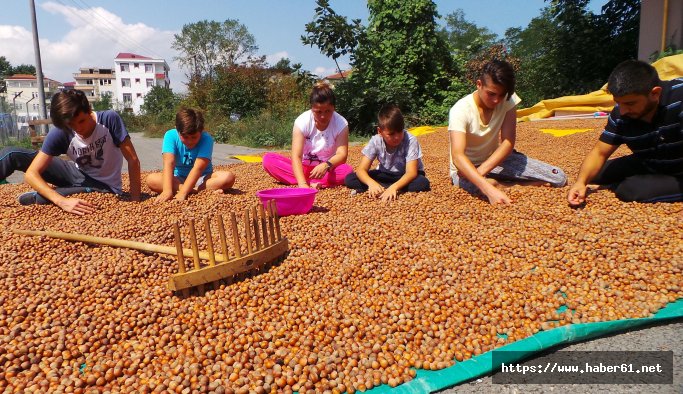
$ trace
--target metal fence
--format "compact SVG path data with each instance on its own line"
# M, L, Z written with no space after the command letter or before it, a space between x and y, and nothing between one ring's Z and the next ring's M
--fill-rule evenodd
M18 128L17 123L12 114L8 113L0 113L0 145L9 145L14 142L22 140L29 137L29 132L28 127L24 127Z

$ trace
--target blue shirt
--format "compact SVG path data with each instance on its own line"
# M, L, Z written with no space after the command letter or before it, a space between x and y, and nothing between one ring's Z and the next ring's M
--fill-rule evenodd
M173 154L175 159L174 176L187 177L194 165L197 158L204 158L209 160L209 164L200 175L204 176L212 173L213 169L211 161L214 141L210 134L205 131L203 131L198 143L194 148L189 149L182 143L177 129L171 129L166 132L164 136L162 148L162 154L167 153Z

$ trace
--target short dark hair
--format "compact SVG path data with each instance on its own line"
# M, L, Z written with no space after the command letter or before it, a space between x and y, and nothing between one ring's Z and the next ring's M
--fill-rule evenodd
M194 134L198 132L202 132L204 128L204 121L203 114L201 111L190 108L183 108L178 111L176 115L176 130L182 135L189 135Z
M484 85L486 81L484 77L488 76L494 84L503 86L506 94L506 99L509 99L515 90L515 71L511 64L502 60L491 60L483 66L479 78Z
M68 123L81 112L87 114L91 112L90 104L84 92L80 90L73 89L71 90L64 90L56 92L51 98L50 111L51 122L58 128L66 130L69 129Z
M616 66L608 78L608 92L617 97L622 97L631 94L641 94L645 95L651 92L653 88L660 85L660 79L656 69L649 64L641 61L633 60L626 60Z
M317 103L319 104L328 103L335 107L336 102L335 95L333 91L331 86L327 83L322 81L315 84L310 95L309 100L311 106Z
M403 131L405 127L404 117L400 109L397 105L393 104L385 104L380 110L378 114L378 126L383 129L386 129L390 131L395 132Z

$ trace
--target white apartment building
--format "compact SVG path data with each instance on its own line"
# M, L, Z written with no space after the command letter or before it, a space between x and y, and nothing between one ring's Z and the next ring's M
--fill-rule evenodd
M116 80L115 71L111 68L83 67L79 69L79 73L74 73L75 84L73 88L83 91L91 103L98 100L103 96L109 94L112 98L113 103L116 99Z
M155 59L131 53L119 53L114 60L115 65L116 87L116 99L122 106L124 110L132 111L136 114L140 114L140 108L144 101L144 97L149 90L154 86L170 87L170 82L168 74L170 69L165 60L161 59Z
M7 91L4 96L8 104L13 106L17 120L17 126L20 128L28 126L28 121L42 118L39 104L38 81L36 76L27 74L16 74L9 77L5 78ZM44 77L44 90L48 116L51 96L58 91L62 84L57 81Z

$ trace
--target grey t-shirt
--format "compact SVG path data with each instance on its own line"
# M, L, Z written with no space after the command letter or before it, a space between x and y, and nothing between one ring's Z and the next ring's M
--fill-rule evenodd
M418 171L424 171L424 166L421 159L422 153L419 143L416 137L404 130L405 135L401 144L392 152L387 150L385 142L379 134L374 135L363 149L361 153L372 161L377 159L379 163L377 169L383 172L396 174L397 173L403 174L406 170L406 163L413 160L418 160Z

